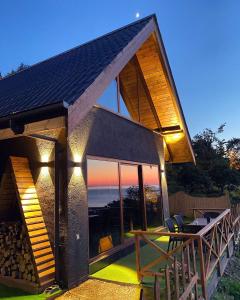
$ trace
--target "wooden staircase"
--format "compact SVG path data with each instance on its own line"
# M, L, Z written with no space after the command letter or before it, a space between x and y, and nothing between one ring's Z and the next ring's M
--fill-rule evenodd
M55 282L55 261L48 234L44 220L41 208L34 183L29 165L28 159L23 157L15 157L11 156L10 161L12 169L12 178L16 188L16 192L22 217L27 229L27 233L31 247L34 265L35 263L36 274L38 278L40 287L44 288Z

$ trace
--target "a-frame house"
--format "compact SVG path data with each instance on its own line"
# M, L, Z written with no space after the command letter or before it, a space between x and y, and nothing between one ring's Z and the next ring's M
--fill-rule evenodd
M8 173L11 162L15 161L14 170L20 177L26 175L29 180L22 180L24 190L29 188L25 184L31 184L32 192L19 192L17 183L10 188L18 192L21 214L21 222L26 225L29 220L24 211L32 212L32 218L42 217L44 234L34 232L35 244L49 241L55 257L55 264L51 266L48 274L49 260L40 262L36 267L39 275L45 283L52 282L53 277L64 286L71 287L88 278L90 264L98 267L103 259L110 258L131 246L131 230L137 228L153 230L163 225L164 220L169 214L165 163L176 163L195 162L189 134L155 15L152 15L70 50L32 66L0 81L0 180ZM18 222L19 214L12 216L8 204L8 196L6 192L0 204L0 220ZM44 251L46 247L42 243L39 249ZM31 243L33 259L35 252ZM12 206L12 197L9 201ZM31 242L31 229L29 235Z

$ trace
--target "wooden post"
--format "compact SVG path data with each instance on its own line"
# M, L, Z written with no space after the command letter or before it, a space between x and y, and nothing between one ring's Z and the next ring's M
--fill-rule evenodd
M171 292L170 279L169 266L167 265L165 270L165 274L166 288L166 297L164 297L168 300L171 300Z
M197 273L197 267L196 262L195 249L194 244L195 240L193 238L191 245L192 255L193 261L193 265L194 277ZM195 297L195 299L198 299L198 292L197 281L194 287Z
M157 275L155 275L155 279L154 290L154 300L160 300L160 281Z
M180 295L179 290L179 279L178 266L176 257L174 257L174 275L175 291L175 295L177 300L178 300Z
M138 280L140 283L142 279L141 270L140 255L140 244L139 235L137 234L135 234L135 240L136 256L136 267Z
M141 205L142 227L143 230L147 230L147 220L146 211L145 194L144 190L143 173L143 169L142 165L138 165L138 171L139 189L139 193L140 201Z
M204 260L203 250L202 239L203 238L199 237L198 242L198 249L200 261L200 266L201 278L202 292L203 298L207 300L208 299L207 295L206 284L205 269Z

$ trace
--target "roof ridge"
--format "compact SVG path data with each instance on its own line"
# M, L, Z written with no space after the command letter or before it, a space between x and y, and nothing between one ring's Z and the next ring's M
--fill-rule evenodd
M96 41L107 36L119 31L147 20L147 19L156 18L156 14L152 14L128 24L116 29L112 30L112 31L95 38L84 43L62 52L45 59L32 65L31 65L25 69L19 71L13 74L10 74L4 77L0 80L0 83L5 80L24 72L28 71L34 67L40 64L48 61L55 58L70 52L81 47Z

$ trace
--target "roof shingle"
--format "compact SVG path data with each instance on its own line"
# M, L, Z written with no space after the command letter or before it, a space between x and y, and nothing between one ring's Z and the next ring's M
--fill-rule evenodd
M14 113L26 111L53 104L65 102L72 105L94 81L97 77L128 44L145 26L150 20L152 16L146 18L114 31L108 34L44 61L16 74L0 80L0 118Z

